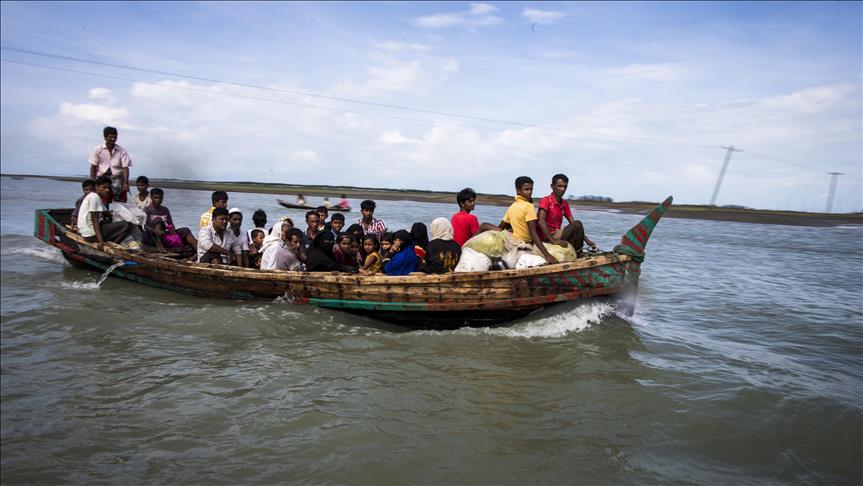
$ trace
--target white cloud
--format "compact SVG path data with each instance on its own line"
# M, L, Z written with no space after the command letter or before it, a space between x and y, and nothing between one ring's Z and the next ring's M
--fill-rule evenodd
M431 47L423 44L413 43L402 43L394 41L386 41L384 42L373 43L373 46L379 49L393 52L414 51L424 52L431 50Z
M88 94L88 97L93 100L103 100L109 102L109 103L115 101L115 99L110 89L97 87L90 90Z
M403 135L397 130L388 130L381 133L380 140L383 143L387 145L395 145L402 144L417 143L417 141L408 138Z
M391 57L376 57L375 63L366 68L367 78L359 81L353 80L345 80L330 90L335 96L371 98L390 93L428 93L438 84L448 79L460 68L457 60L426 57L404 60Z
M539 57L547 59L568 59L576 57L578 51L570 50L550 50L539 53Z
M414 20L414 25L419 27L432 28L461 27L472 29L483 27L496 25L502 23L503 19L492 14L499 9L492 5L484 3L473 3L467 11L448 13L439 13L420 17Z
M80 122L84 122L117 126L115 127L132 128L124 120L130 115L125 108L115 108L102 105L90 104L74 104L67 102L61 102L59 109L59 113L68 119Z
M633 80L668 81L677 79L682 76L684 70L680 65L668 63L663 63L659 64L633 64L619 68L614 68L607 71L610 75Z
M549 25L565 18L569 16L569 14L563 12L542 10L531 7L526 7L521 15L532 23L543 25Z

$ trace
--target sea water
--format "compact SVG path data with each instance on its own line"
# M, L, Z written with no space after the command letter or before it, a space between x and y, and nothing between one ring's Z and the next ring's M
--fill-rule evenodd
M542 311L504 327L416 332L349 314L279 301L266 303L195 298L110 277L99 287L100 273L72 269L55 250L32 236L34 209L69 207L81 193L78 183L2 177L1 326L2 483L270 483L283 482L373 484L773 483L859 484L863 479L863 308L863 230L859 227L813 228L663 218L648 244L635 316L623 318L605 304L566 304ZM379 201L376 214L394 230L454 213L457 205ZM641 216L603 211L576 211L600 248L610 249ZM198 215L210 207L209 192L167 189L165 201L178 225L197 229ZM282 209L275 200L296 196L235 193L228 203L244 210L246 227L255 208L264 208L272 222L286 214L302 227L303 212ZM477 213L481 221L499 222L505 208L484 206L480 197ZM346 213L349 225L359 213Z

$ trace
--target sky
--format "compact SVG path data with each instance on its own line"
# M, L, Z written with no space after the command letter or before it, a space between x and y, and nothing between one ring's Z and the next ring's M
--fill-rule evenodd
M87 156L102 140L102 127L112 124L133 159L132 177L338 185L456 191L469 186L482 193L513 194L513 179L524 174L535 180L535 197L548 193L552 175L565 172L570 178L568 196L598 195L621 201L659 201L671 194L677 203L708 204L729 146L736 146L715 204L825 212L832 172L840 172L832 212L861 211L863 39L861 2L222 2L4 2L0 3L0 165L4 174L87 175Z

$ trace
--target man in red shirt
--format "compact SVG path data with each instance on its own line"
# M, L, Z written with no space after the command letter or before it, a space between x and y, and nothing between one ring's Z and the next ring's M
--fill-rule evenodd
M489 223L479 223L478 219L475 215L469 214L475 209L476 203L476 194L474 190L470 188L466 188L457 193L457 200L460 210L451 217L451 221L453 228L453 240L461 246L469 239L482 231L494 230L499 231L501 229Z
M538 232L542 240L556 245L565 246L567 242L572 245L576 252L580 254L585 242L595 251L596 245L585 234L581 221L574 220L570 206L563 198L568 186L568 177L563 174L557 174L553 176L551 185L552 193L541 199L538 212ZM565 228L561 228L564 216L569 224Z

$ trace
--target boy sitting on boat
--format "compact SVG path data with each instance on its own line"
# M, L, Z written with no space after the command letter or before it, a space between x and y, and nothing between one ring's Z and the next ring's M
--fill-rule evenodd
M539 233L542 241L561 246L572 245L576 252L580 255L585 242L595 251L596 245L586 235L581 221L574 219L569 204L563 197L568 187L569 178L563 174L557 174L553 176L551 185L552 193L540 200L539 207L537 214ZM562 223L565 216L568 223L567 227L562 229Z
M199 224L199 228L203 229L209 225L212 219L212 214L216 208L227 209L228 203L228 194L224 191L216 191L211 194L212 207L201 215Z
M112 181L108 176L101 176L95 182L95 191L86 195L80 206L77 224L80 234L87 242L98 242L97 247L101 252L106 240L118 243L122 242L130 232L135 231L136 227L133 223L123 221L111 222L111 217L102 201L102 196L110 192ZM138 234L138 240L140 240L140 234Z
M548 252L537 231L537 215L533 205L532 193L533 189L533 180L526 176L521 176L515 179L516 196L514 201L507 210L499 226L500 229L512 231L515 237L525 243L532 244L549 264L559 263L557 259Z

